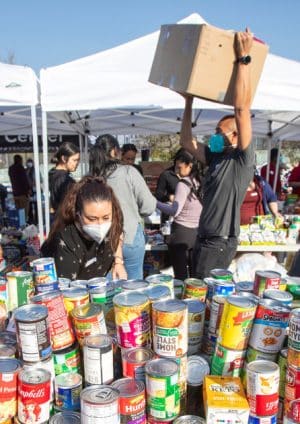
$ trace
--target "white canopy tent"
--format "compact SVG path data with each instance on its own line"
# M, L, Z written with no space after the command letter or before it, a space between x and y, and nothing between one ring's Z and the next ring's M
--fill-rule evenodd
M32 132L35 170L35 176L37 193L38 215L40 243L42 243L44 239L42 206L40 176L39 171L38 140L36 110L36 106L39 102L39 90L37 77L32 69L28 67L0 63L1 84L0 87L0 132L8 129L7 125L9 120L11 128L15 131L18 131L22 125L19 113L24 113L24 110L29 110L25 106L30 107L30 123L27 118L26 128ZM7 113L10 117L9 119Z
M46 111L59 120L67 123L83 135L110 132L116 135L177 133L180 129L184 101L178 94L147 82L158 39L159 31L155 32L108 50L61 65L41 70L40 78L41 84L41 102L45 125L46 123ZM255 135L265 136L271 132L276 135L276 139L300 139L300 63L269 54L266 60L264 69L253 104L253 131ZM194 133L199 134L208 134L212 132L218 119L231 108L196 98L194 105ZM200 24L205 22L199 14L192 14L178 23Z

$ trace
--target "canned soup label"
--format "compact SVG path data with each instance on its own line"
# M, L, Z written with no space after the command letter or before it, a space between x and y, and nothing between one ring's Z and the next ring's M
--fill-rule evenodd
M299 320L297 321L290 320L289 329L289 336L288 341L289 347L291 347L297 350L300 350L300 322Z

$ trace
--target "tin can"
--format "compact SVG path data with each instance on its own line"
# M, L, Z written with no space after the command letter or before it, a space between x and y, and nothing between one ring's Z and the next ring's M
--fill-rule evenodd
M291 311L289 325L288 346L293 349L296 350L300 350L300 308L296 308Z
M85 305L74 308L71 313L72 318L77 339L80 345L82 345L84 338L87 336L99 334L107 334L106 325L102 308L100 304L94 303L90 303Z
M277 424L277 415L262 417L257 416L253 415L249 415L248 424Z
M279 408L277 415L277 424L283 424L284 420L284 398L279 398L279 406L278 410Z
M122 362L123 376L131 378L145 382L145 366L147 362L154 358L154 354L151 349L143 347L138 348L128 349L122 349Z
M50 400L54 402L54 385L55 377L54 366L54 362L52 357L50 357L46 359L45 360L33 363L23 362L22 366L24 370L34 370L38 368L48 371L51 375L50 396Z
M21 363L17 359L11 358L0 358L0 418L0 422L11 419L16 415L17 411L17 376L21 369Z
M140 292L145 293L150 286L150 284L148 281L144 280L137 279L134 279L130 280L125 280L122 284L122 291L136 291Z
M256 312L252 331L249 342L250 346L262 352L271 353L277 353L281 350L283 346L290 315L290 308L284 306L279 302L268 299L261 299L258 305Z
M103 309L103 310L105 317L109 312L113 311L113 298L115 294L115 290L113 285L105 285L107 286L97 287L89 290L90 300L93 303L100 303Z
M16 354L16 349L14 346L10 345L4 345L0 344L0 358L14 358Z
M192 415L185 415L177 418L173 421L173 424L206 424L206 420L204 418Z
M89 294L87 290L82 288L72 288L72 287L61 291L63 295L63 300L67 313L70 314L73 309L77 307L87 305L89 302Z
M147 417L148 423L149 424L173 424L173 420L172 419L170 420L163 420L155 419L155 418L148 415Z
M8 331L4 331L0 332L0 344L17 346L17 342L16 335L14 332Z
M4 331L5 329L6 320L8 316L8 309L7 305L8 301L7 294L7 284L6 280L0 278L0 331Z
M149 346L151 338L150 331L150 305L148 297L144 294L136 292L131 292L127 293L125 292L117 295L113 298L118 343L123 348L127 348L145 346Z
M154 274L146 277L146 282L147 280L150 284L151 285L164 285L168 287L170 289L172 298L174 298L174 287L173 278L171 275L163 274Z
M38 362L51 356L52 351L51 347L50 334L48 320L48 308L42 305L28 304L30 305L24 305L15 310L14 316L16 327L16 332L18 340L19 354L23 361L32 362Z
M247 363L254 362L252 361L259 360L265 360L273 362L276 362L277 360L278 353L277 352L273 353L262 352L255 349L248 345L246 356L246 359Z
M294 349L290 347L287 352L287 360L289 364L297 368L300 368L300 351Z
M277 301L281 303L285 306L291 307L293 299L293 298L292 294L286 291L284 291L276 289L266 289L263 294L263 297L269 299L271 299Z
M166 286L160 285L154 285L156 286L149 287L145 293L148 297L151 304L157 301L161 301L170 299L172 298L170 289Z
M295 277L287 276L287 283L286 287L287 291L291 293L293 296L295 300L300 299L300 277Z
M50 403L51 381L51 373L43 369L38 368L34 370L24 370L19 373L18 378L18 419L23 424L33 423L40 424L47 422L50 416Z
M289 364L287 364L286 373L285 397L285 408L284 406L286 416L290 417L291 410L290 407L291 401L300 398L300 369L292 366Z
M209 365L207 361L203 356L199 355L192 355L188 357L187 364L187 384L191 386L200 386L203 384L204 376L210 374L210 369Z
M280 285L281 274L277 272L268 270L266 271L256 271L255 273L255 277L253 291L255 295L262 297L265 290L268 289L279 289Z
M227 297L225 302L220 325L218 340L219 343L224 347L235 350L244 350L247 346L255 314L256 308L255 302L243 297L235 295Z
M261 298L257 296L252 293L244 291L239 291L241 292L235 293L239 296L245 297L252 300L257 304L258 304Z
M119 392L111 386L103 385L98 387L92 386L83 389L80 395L81 405L81 419L83 424L93 424L96 422L103 424L120 424L119 403Z
M299 423L300 421L300 399L298 398L299 399L292 400L289 405L288 418L294 423Z
M144 383L130 378L122 378L112 383L112 387L119 391L120 397L119 396L120 411L120 418L121 424L147 424L146 413L146 408L145 387Z
M236 292L239 294L241 292L246 292L253 293L254 282L250 281L245 281L241 282L237 282L235 285Z
M55 379L55 401L56 405L64 410L73 410L75 411L80 410L80 393L82 389L82 378L80 374L76 373L64 373L59 375Z
M98 277L90 279L89 278L87 285L88 290L95 288L100 287L106 286L108 283L108 281L106 277Z
M49 419L49 424L80 424L81 422L81 418L80 413L72 411L64 411L57 413Z
M98 384L96 385L104 384L108 384L112 382L114 378L113 360L112 339L108 335L102 334L90 336L84 338L83 345L84 368L85 384L87 385Z
M218 279L219 280L215 280L213 288L213 295L216 296L216 295L221 296L229 296L234 294L235 292L235 283L231 281Z
M34 260L31 264L33 272L34 278L34 283L38 285L43 284L47 284L55 282L59 281L58 280L57 275L54 258L49 257L51 258L42 258Z
M63 294L59 291L55 291L53 292L49 292L38 295L31 298L32 303L37 304L42 304L48 308L48 316L52 348L54 351L63 349L70 346L74 343L75 339L72 327L65 308L63 301Z
M180 407L179 376L179 368L175 361L167 359L154 359L146 363L146 383L147 403L148 413L151 417L160 419L161 420L170 420L175 418L178 416Z
M208 327L208 331L212 334L216 334L217 336L220 325L222 315L226 298L225 296L213 296L212 301L210 307L210 317Z
M86 289L87 291L88 287L88 283L89 284L88 280L71 280L70 284L70 288L77 288Z
M203 337L202 347L201 349L203 353L209 356L213 355L217 341L217 335L216 335L209 332Z
M38 294L50 291L57 290L59 289L59 283L57 282L51 282L53 283L35 284L35 293Z
M198 300L199 299L193 299L189 298L184 300L188 307L188 355L195 354L200 352L204 328L205 310L205 303Z
M233 281L233 273L230 271L226 269L214 269L210 271L210 276L213 278L217 280L220 280Z
M6 274L7 281L8 295L8 310L11 311L18 307L28 303L30 299L34 294L33 276L31 272L23 271L18 271L14 272L10 272Z
M178 299L182 299L184 288L184 282L182 280L173 278L174 293L174 297Z
M186 302L176 299L172 299L164 301L157 302L152 305L153 337L153 351L160 356L175 357L186 355L188 348L188 342L187 338L188 334L188 310Z
M244 364L244 359L246 355L246 350L231 350L224 347L217 343L214 354L212 358L211 369L211 375L228 376L239 377Z
M53 356L54 364L55 376L63 373L71 373L73 372L81 374L82 369L81 368L81 364L79 348L76 341L74 344L64 349L53 352Z
M269 416L276 415L278 411L279 395L278 396L279 384L279 368L277 364L270 361L260 360L247 364L247 395L251 414L259 416Z
M58 277L59 290L64 290L69 288L70 286L70 284L71 280L67 278Z
M191 298L197 298L200 302L205 302L206 298L207 290L207 286L203 280L194 278L188 278L184 280L184 286L183 297L184 299Z
M213 296L214 286L216 280L211 278L205 278L203 279L204 283L208 286L207 287L206 301L211 301Z
M280 375L279 388L279 396L283 398L285 397L285 391L286 377L287 365L287 361L288 349L283 349L280 351L279 358L278 362Z

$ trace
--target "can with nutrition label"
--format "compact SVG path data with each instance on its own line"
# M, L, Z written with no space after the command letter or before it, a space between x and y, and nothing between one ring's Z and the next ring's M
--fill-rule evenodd
M0 420L1 424L4 420L8 420L16 416L17 410L17 380L18 374L21 369L21 365L20 361L14 358L0 358Z
M133 379L129 378L123 378L113 382L111 386L117 390L120 395L119 399L120 411L120 419L122 424L147 424L146 413L146 405L145 386L142 381L137 381Z
M216 334L217 336L220 325L222 315L226 298L225 296L213 296L212 301L210 307L210 317L208 327L208 331L212 334Z
M110 336L103 334L94 335L85 337L83 343L83 356L85 385L102 384L108 384L112 382L114 378L113 359L112 340Z
M81 346L85 337L87 336L99 334L107 334L106 323L105 324L104 314L101 305L96 303L88 303L88 304L74 308L71 313L72 318L77 339Z
M194 354L200 352L203 334L204 329L205 307L205 303L198 300L199 299L193 299L189 298L184 300L188 307L188 355Z
M83 389L80 395L81 413L81 422L85 424L101 423L102 424L120 424L119 403L119 391L110 386L106 385L100 386L91 386Z

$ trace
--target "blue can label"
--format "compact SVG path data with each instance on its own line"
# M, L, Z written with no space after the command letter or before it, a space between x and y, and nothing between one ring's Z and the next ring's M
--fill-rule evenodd
M277 422L277 416L271 416L261 417L250 415L249 417L248 424L276 424Z
M52 282L54 283L45 284L41 284L35 285L35 288L36 294L40 294L41 293L59 289L59 285L58 282Z
M214 285L213 290L213 294L215 295L228 296L234 293L235 291L235 285L231 283L227 282L229 281L224 282L224 284L220 283L220 280Z
M76 411L80 410L80 393L82 389L82 385L81 384L75 387L69 388L58 387L56 390L56 405L61 408L65 410L69 410Z
M47 261L45 257L44 261L43 259L40 259L32 262L33 269L34 279L35 284L39 285L40 284L48 284L50 283L57 282L57 275L56 270L55 263L53 258L49 258Z

